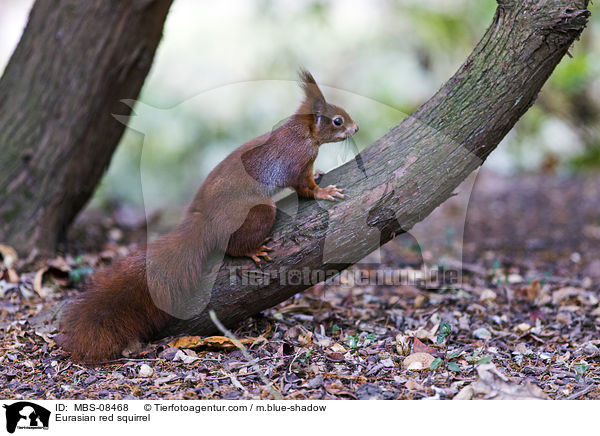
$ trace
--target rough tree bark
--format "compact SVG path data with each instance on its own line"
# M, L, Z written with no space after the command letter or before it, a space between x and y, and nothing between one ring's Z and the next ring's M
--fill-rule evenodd
M345 188L346 199L333 205L308 201L301 201L296 218L279 217L272 232L273 262L265 266L264 273L271 274L287 269L299 271L340 270L356 262L398 233L409 229L450 196L455 188L483 161L533 103L541 87L585 27L589 14L586 0L498 0L498 7L491 25L473 52L452 78L423 106L363 152L364 173L353 161L327 174L322 184L335 183ZM201 313L189 320L172 319L166 334L210 334L216 331L208 313L212 308L224 325L233 325L309 287L311 283L294 284L275 279L253 287L231 272L235 266L248 265L247 261L228 259L220 272L208 306ZM285 206L289 199L284 199L277 206Z
M129 113L131 108L118 102L125 98L136 99L151 65L155 51L162 35L163 24L172 0L88 0L38 0L32 8L26 28L0 82L0 239L25 255L35 248L42 252L52 252L75 216L90 197L99 181L124 130L124 126L112 117L112 113Z

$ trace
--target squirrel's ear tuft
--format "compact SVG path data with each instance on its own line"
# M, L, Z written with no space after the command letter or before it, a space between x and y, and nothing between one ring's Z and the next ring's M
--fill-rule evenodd
M300 85L304 92L305 96L305 100L303 103L303 109L309 109L311 113L317 114L321 113L326 103L323 95L311 73L306 70L301 68L299 71Z

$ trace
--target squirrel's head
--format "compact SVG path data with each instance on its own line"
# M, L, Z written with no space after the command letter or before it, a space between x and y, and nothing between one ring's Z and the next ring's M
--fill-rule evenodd
M305 97L297 113L299 115L308 119L312 136L320 143L338 142L349 138L355 134L359 129L357 124L344 109L338 106L327 103L313 76L307 70L300 70L299 75L301 80L300 85L305 93Z

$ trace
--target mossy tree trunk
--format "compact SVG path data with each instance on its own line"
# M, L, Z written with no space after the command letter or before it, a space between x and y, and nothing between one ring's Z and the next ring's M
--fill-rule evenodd
M37 0L32 8L26 28L0 82L0 241L12 245L25 256L35 249L47 253L52 252L74 218L90 197L99 181L124 130L124 126L112 117L113 113L128 114L131 108L119 102L122 98L136 99L151 65L155 51L162 35L163 24L172 0Z
M292 279L285 271L339 271L358 261L397 233L408 230L449 197L457 186L480 165L533 103L542 86L584 28L588 19L587 0L498 0L498 7L491 25L473 52L450 80L427 102L413 114L361 153L365 172L352 161L325 175L320 185L334 183L345 188L346 200L330 204L302 201L296 218L278 218L272 233L273 261L264 267L264 273L274 277L254 287L231 272L239 265L248 265L247 261L228 259L220 272L208 306L194 318L187 320L172 319L167 334L209 334L216 331L208 311L213 310L224 325L233 325L315 284L303 279ZM283 199L277 206L284 206L288 200Z

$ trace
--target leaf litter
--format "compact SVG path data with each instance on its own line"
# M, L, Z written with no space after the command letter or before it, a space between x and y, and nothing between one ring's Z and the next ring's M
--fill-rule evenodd
M471 196L462 244L463 258L446 258L446 266L462 268L462 281L459 287L435 289L417 285L355 286L349 283L318 285L243 323L233 333L251 355L249 361L228 336L166 338L144 346L129 357L96 368L71 362L53 340L57 332L57 311L68 299L77 295L86 276L94 269L123 255L134 246L125 242L141 240L139 227L127 227L113 219L95 220L87 213L80 219L62 256L35 263L19 257L11 247L0 244L0 397L16 399L250 399L273 398L274 390L284 399L600 399L600 180L596 175L562 179L547 175L533 175L510 179L482 172ZM428 250L415 250L411 235L400 235L381 249L381 268L419 269L419 259L428 257ZM447 229L457 213L452 198L423 223L432 235L434 248L456 244Z

